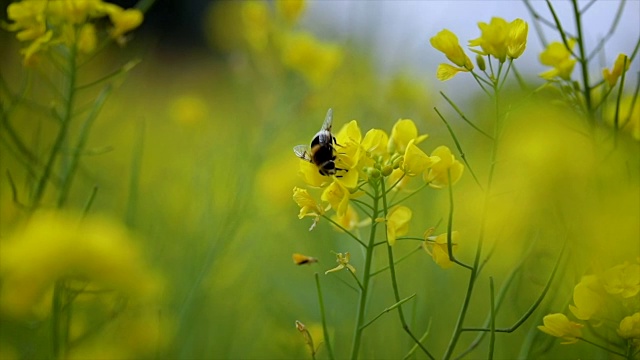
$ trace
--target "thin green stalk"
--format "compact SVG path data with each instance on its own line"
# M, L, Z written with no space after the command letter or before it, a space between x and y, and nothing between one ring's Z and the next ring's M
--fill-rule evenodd
M335 359L331 345L330 341L329 334L326 322L326 318L324 302L318 273L316 272L314 275L315 279L321 316L323 331L324 341L326 345L328 354L331 360Z
M408 258L416 252L422 249L422 245L421 245L406 254L395 261L394 265L396 265ZM375 271L371 274L372 277L381 273L389 269L390 268L387 264L387 266Z
M367 303L369 286L370 274L373 257L374 246L376 230L378 223L374 221L379 212L379 202L380 198L378 184L374 183L372 187L374 188L372 222L368 242L368 246L365 246L365 263L363 273L362 287L359 292L359 297L356 321L354 332L351 354L350 358L354 360L358 358L358 357L363 329L361 328L364 322L366 303ZM363 245L362 241L358 240Z
M495 346L495 316L496 318L495 309L495 305L494 282L493 277L489 277L490 289L490 337L489 350L488 359L493 359L494 352Z
M493 140L493 137L485 132L468 119L465 114L461 111L457 105L441 91L440 92L441 96L442 96L463 120L469 125L477 131L486 137L492 140Z
M396 302L400 303L400 297L395 270L393 251L393 247L389 244L387 246L389 269L393 289ZM415 335L411 331L405 319L402 306L398 306L397 308L400 321L403 329L430 359L435 359L431 354ZM387 217L388 209L386 197L386 191L384 181L380 181L381 187L383 207L383 213L385 220ZM384 226L389 226L386 222Z
M476 271L477 267L472 268L472 267L456 259L453 253L452 231L453 223L454 204L453 197L453 193L450 174L450 170L447 170L448 174L449 183L448 187L449 199L449 209L447 229L447 245L449 260L469 270Z
M620 106L622 95L624 88L625 79L626 71L623 70L621 75L620 84L616 100L615 108L614 123L614 146L617 145L619 129ZM626 69L628 59L625 55L622 69Z
M62 209L67 199L79 162L80 157L83 152L91 129L93 124L104 104L108 96L111 93L112 87L107 85L99 94L90 113L83 124L76 144L73 150L73 153L65 173L63 175L62 185L59 193L57 206Z
M378 319L385 314L397 308L406 302L412 299L417 295L414 293L408 297L401 300L390 306L386 308L380 313L371 320L362 326L362 329L366 328L372 324Z
M341 225L329 217L325 215L322 215L322 217L330 222L348 235L356 241L365 248L367 248L367 245L361 240L356 236ZM377 211L374 207L374 215ZM371 217L374 218L376 217Z
M569 45L567 36L559 19L550 1L551 0L545 0L554 20L555 24L555 27L559 32L564 45L567 51L572 54L572 56L576 58L578 57L573 51ZM578 34L578 37L580 37L580 34Z
M89 197L86 202L82 212L82 216L84 219L88 213L94 201L98 191L98 187L96 184L92 189L92 191Z
M627 358L627 355L626 355L610 349L606 347L586 339L581 337L578 337L578 339L594 346L613 354L620 356L624 358Z
M131 173L129 179L129 193L127 199L127 203L125 217L126 224L130 226L134 225L136 221L137 207L139 195L140 181L140 175L142 168L142 163L145 140L145 136L146 122L143 120L137 123L136 140L133 151L130 170Z
M75 95L75 89L77 78L76 63L77 48L75 44L71 46L68 56L69 67L68 78L68 83L66 88L66 92L63 97L64 105L64 112L61 121L59 130L48 158L45 164L43 172L36 185L31 204L32 211L38 208L43 196L50 178L57 155L61 150L68 134L68 130L72 119L72 115L74 107Z
M62 309L64 305L62 302L64 296L65 280L57 280L54 285L54 291L52 299L52 318L51 323L52 329L52 359L60 359L63 352L61 339L62 323L61 321L62 317Z
M588 116L592 121L592 109L591 90L589 78L588 59L586 56L586 45L583 37L582 24L582 20L577 0L572 0L573 7L576 25L578 45L580 54L577 60L581 63L581 68L583 84L583 94L585 98L586 108Z

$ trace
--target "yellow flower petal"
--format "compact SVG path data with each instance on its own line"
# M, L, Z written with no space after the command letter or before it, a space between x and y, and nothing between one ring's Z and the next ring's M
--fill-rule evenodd
M581 329L585 326L571 321L563 314L559 313L554 314L546 315L543 319L544 326L538 326L538 329L552 336L560 337L566 340L563 344L569 344L577 342L579 337L582 337Z
M407 234L409 229L409 223L412 217L412 213L411 209L405 206L397 206L392 208L387 215L387 240L389 245L392 246L394 245L398 236L402 236Z
M457 66L465 68L468 70L473 70L473 64L460 45L457 36L452 32L446 29L444 29L435 36L430 39L431 46L444 53L449 60Z
M396 152L401 154L405 152L409 142L413 140L416 145L426 139L429 136L426 134L418 136L418 130L413 120L407 119L399 119L393 126L390 139L388 145L389 152Z

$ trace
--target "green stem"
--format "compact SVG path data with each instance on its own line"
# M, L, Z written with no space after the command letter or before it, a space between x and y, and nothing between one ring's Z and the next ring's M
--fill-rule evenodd
M493 277L489 277L490 287L490 316L491 320L490 323L490 337L489 350L488 359L493 359L494 352L495 346L495 316L496 318L495 309L495 301L494 286L494 282Z
M591 121L592 119L592 107L591 90L589 78L588 59L586 56L585 42L583 37L582 28L582 20L577 0L572 0L577 32L577 39L580 55L578 59L581 65L582 78L583 82L583 91L585 99L587 113Z
M395 299L398 304L401 301L399 291L395 269L395 264L393 253L393 247L389 244L387 244L388 259L390 275ZM405 319L403 310L401 305L397 307L399 318L403 329L430 359L435 359L431 354L415 335L411 331ZM383 206L383 215L386 220L388 210L387 203L385 186L383 181L381 181L381 186ZM385 221L385 226L389 226L388 225Z
M324 341L326 345L329 357L332 360L335 358L333 352L330 341L328 329L327 330L326 318L324 302L318 273L314 273L317 290L319 305L321 314L321 318L323 330Z
M362 334L363 331L362 326L364 322L365 311L368 295L371 268L372 264L375 238L376 231L378 223L374 221L377 218L379 210L379 193L378 184L373 184L374 192L373 201L372 222L369 237L368 246L365 246L366 251L365 256L365 263L363 273L362 287L359 292L359 297L356 321L354 332L351 354L350 358L354 360L358 358ZM364 244L358 239L358 243Z

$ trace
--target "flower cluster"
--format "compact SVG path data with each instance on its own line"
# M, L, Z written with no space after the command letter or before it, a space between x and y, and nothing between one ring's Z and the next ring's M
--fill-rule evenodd
M585 275L575 287L573 293L573 304L569 305L569 310L577 320L588 323L599 336L605 336L607 331L614 333L632 347L640 350L640 263L632 263L627 262L615 266L599 274ZM581 329L586 325L582 323L571 321L563 314L558 313L545 316L544 325L537 327L542 331L553 336L563 338L566 344L574 343L583 337ZM613 320L615 327L611 325Z
M243 3L241 13L244 37L250 49L264 58L269 50L273 50L279 62L286 68L301 75L304 80L312 86L317 87L323 86L342 63L343 51L340 46L334 43L322 41L309 32L295 29L296 24L306 8L306 0L278 0L272 9L267 1L252 1Z
M479 22L478 25L481 31L481 36L468 42L470 50L478 55L477 60L479 67L483 72L486 68L485 55L490 62L491 57L498 60L500 64L504 63L507 59L512 60L520 57L525 50L528 32L528 24L520 18L510 22L498 17L493 17L490 23ZM459 72L470 72L474 71L474 65L459 44L457 36L451 31L444 29L430 39L431 46L444 53L449 60L458 67L446 63L440 64L437 70L437 78L442 81L449 80Z
M98 39L98 31L94 21L100 18L108 17L111 25L107 35L120 43L124 42L126 33L136 28L142 23L143 13L136 9L124 9L117 5L97 0L52 0L48 1L30 0L26 0L10 4L7 9L8 19L14 22L8 25L8 30L17 32L16 36L19 41L29 42L28 46L22 50L25 62L29 64L36 54L47 51L48 48L61 44L76 48L81 53L90 53L95 50Z

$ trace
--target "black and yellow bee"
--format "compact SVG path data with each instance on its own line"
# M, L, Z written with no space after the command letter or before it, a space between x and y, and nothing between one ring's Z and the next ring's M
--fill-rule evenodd
M315 164L318 168L320 174L324 176L329 176L334 175L341 170L347 171L348 170L336 167L336 154L334 145L338 146L336 139L331 133L332 123L332 110L330 107L321 128L315 135L311 142L311 146L303 145L298 145L293 148L294 153L300 158Z

